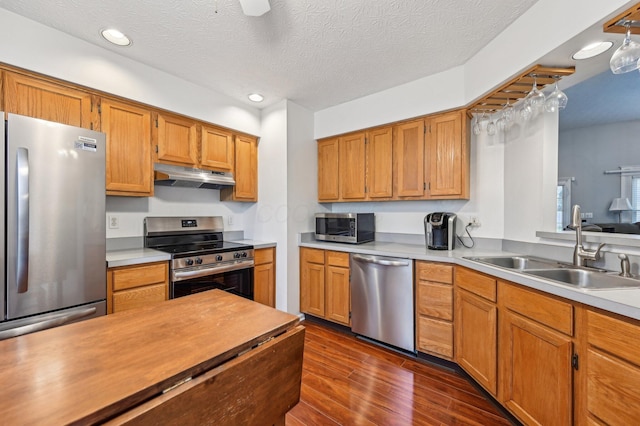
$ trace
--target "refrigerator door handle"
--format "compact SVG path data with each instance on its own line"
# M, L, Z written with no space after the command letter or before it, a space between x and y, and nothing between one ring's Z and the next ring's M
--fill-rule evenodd
M385 266L409 266L409 260L391 260L379 257L362 255L357 254L353 254L352 257L355 260L361 261L363 262L377 264Z
M24 293L28 291L29 240L29 162L28 149L20 146L17 150L17 228L18 235L17 242L17 259L16 280L18 293Z
M56 327L78 319L93 315L95 314L97 310L95 306L69 314L63 315L50 319L39 322L18 327L2 331L0 331L0 340L2 340L30 333Z

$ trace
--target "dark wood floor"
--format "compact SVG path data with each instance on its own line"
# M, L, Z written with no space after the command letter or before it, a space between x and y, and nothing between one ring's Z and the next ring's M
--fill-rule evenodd
M510 424L484 396L463 377L446 369L428 364L369 343L319 324L307 321L302 378L301 401L286 415L286 426L311 425L505 425Z

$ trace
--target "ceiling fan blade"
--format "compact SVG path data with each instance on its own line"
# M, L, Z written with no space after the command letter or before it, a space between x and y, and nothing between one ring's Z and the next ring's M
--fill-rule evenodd
M269 0L239 0L242 8L245 15L250 16L261 16L269 11L270 11L270 7Z

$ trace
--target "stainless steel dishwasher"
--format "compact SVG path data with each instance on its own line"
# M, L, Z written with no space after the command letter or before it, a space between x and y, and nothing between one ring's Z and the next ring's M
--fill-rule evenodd
M350 255L352 318L351 316L352 331L357 334L415 353L415 345L414 332L415 327L413 273L411 259L355 254Z

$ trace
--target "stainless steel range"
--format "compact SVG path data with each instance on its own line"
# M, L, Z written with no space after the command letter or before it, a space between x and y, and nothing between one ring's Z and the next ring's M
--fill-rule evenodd
M169 270L170 298L175 298L213 289L220 289L254 300L254 248L250 245L223 241L223 218L219 216L212 217L147 217L144 221L144 246L169 253L172 257Z

